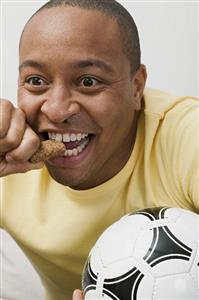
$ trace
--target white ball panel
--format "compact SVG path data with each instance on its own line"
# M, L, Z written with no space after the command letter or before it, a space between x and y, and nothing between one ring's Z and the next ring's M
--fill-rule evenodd
M113 226L106 234L102 236L102 238L97 245L98 245L100 254L100 256L103 266L105 267L112 263L121 259L124 258L124 259L130 256L131 256L132 250L132 246L134 245L134 241L132 239L132 243L129 242L131 238L131 233L129 229L126 230L125 226L122 224L117 224L117 226Z
M197 251L194 252L194 257L191 269L189 273L194 283L198 290L199 288L199 242L197 245Z
M107 266L118 260L127 258L132 256L132 253L138 236L146 224L150 222L147 218L141 215L134 215L133 217L127 216L121 219L106 230L99 239L96 244L99 248L101 260L103 265Z
M106 295L103 296L98 294L95 290L91 290L87 292L84 299L87 300L98 300L103 299L108 300L112 300L111 298Z
M167 210L165 214L169 219L175 215L176 215L176 221L173 223L169 223L168 227L171 232L182 242L186 245L191 248L193 244L197 240L199 240L199 220L198 216L190 211L188 211L181 209L174 208Z
M144 275L144 276L140 282L137 293L137 300L151 299L151 296L149 295L153 295L154 286L155 282L154 278L148 273Z
M168 275L173 274L174 276L181 273L188 273L188 272L190 268L190 262L186 260L178 259L168 259L164 261L163 261L151 268L151 271L154 277L157 278L161 276L165 276Z
M158 278L156 281L155 291L153 300L158 299L176 300L180 299L180 300L184 299L185 300L195 300L199 299L199 295L197 290L194 285L192 280L189 275L190 274L180 274L176 275L171 275L167 277Z
M118 261L113 264L109 265L108 267L104 268L103 273L104 271L104 277L107 279L115 278L123 275L128 272L134 268L136 269L136 265L137 265L135 260L132 257L128 259L125 259ZM139 269L138 267L137 269Z
M147 229L142 230L139 235L136 242L136 245L133 252L134 257L140 262L141 261L143 261L143 257L147 254L147 252L151 245L153 238L153 230L149 228L145 228Z
M182 214L184 210L180 208L167 208L169 209L165 210L164 214L164 218L167 219L168 219L169 223L171 221L172 223L176 221Z
M102 272L104 267L102 264L101 259L99 252L99 247L97 245L91 250L90 261L92 271L95 273L96 276L99 272Z

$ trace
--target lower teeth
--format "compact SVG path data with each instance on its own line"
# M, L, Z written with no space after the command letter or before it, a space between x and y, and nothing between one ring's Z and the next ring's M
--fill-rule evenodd
M89 143L89 139L86 139L81 145L76 148L72 149L67 149L64 154L64 156L68 157L75 156L76 156L83 151L88 144Z

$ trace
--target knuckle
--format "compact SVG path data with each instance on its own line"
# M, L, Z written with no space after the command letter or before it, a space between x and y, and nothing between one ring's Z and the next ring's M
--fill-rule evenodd
M13 106L12 102L6 99L2 98L0 98L0 105L2 106L6 105L4 106Z
M15 159L19 161L27 161L34 152L38 149L40 145L40 141L38 137L36 135L32 134L32 135L25 139L24 140L19 146L16 150L13 151L12 156Z
M13 104L9 101L4 99L1 99L0 104L0 111L1 117L4 117L5 116L6 118L6 114L9 113L13 108L14 110L14 108Z
M38 147L39 149L40 143L40 142L39 138L35 135L36 136L33 136L30 142L31 148L35 149L35 151Z
M0 126L0 138L4 137L6 134L9 127L10 122L10 118L11 112L14 107L13 107L12 103L11 103L7 100L1 99L0 104L0 121L1 119Z
M6 148L9 150L13 149L17 147L19 143L19 140L17 138L13 137L8 137L7 136L6 141L5 145L6 143Z
M40 143L41 143L40 140L35 138L32 142L32 149L34 149L34 154L36 150L39 149Z
M40 144L40 139L38 135L28 126L27 127L25 131L25 134L24 134L28 143L30 146L31 147L37 148Z
M15 108L18 115L21 119L25 119L26 117L25 118L25 113L20 109L19 108Z
M3 138L6 134L6 130L7 129L3 128L3 126L0 126L0 138Z

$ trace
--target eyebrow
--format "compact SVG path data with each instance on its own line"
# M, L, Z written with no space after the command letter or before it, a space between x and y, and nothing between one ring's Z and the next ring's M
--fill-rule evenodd
M33 60L26 60L20 64L19 69L19 73L23 68L28 67L33 67L41 70L45 68L46 66L42 63L37 62Z
M75 68L81 68L92 67L96 67L100 69L104 69L106 71L110 73L113 73L114 71L111 65L107 63L104 62L104 61L96 59L92 59L92 58L90 59L82 60L74 63L74 64L71 65Z
M81 69L89 67L96 67L100 69L102 69L112 74L114 71L111 65L101 60L90 58L92 59L81 60L74 63L72 63L72 67L75 68L79 68ZM20 64L19 69L19 73L23 68L28 67L33 67L42 70L46 68L46 65L42 63L32 60L26 60Z

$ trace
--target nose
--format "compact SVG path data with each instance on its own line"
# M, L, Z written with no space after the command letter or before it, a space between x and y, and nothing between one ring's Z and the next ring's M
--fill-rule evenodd
M61 123L73 116L80 113L80 106L77 100L74 100L71 93L67 91L68 90L64 87L57 87L59 88L55 88L43 102L41 109L41 111L51 122L56 123Z

